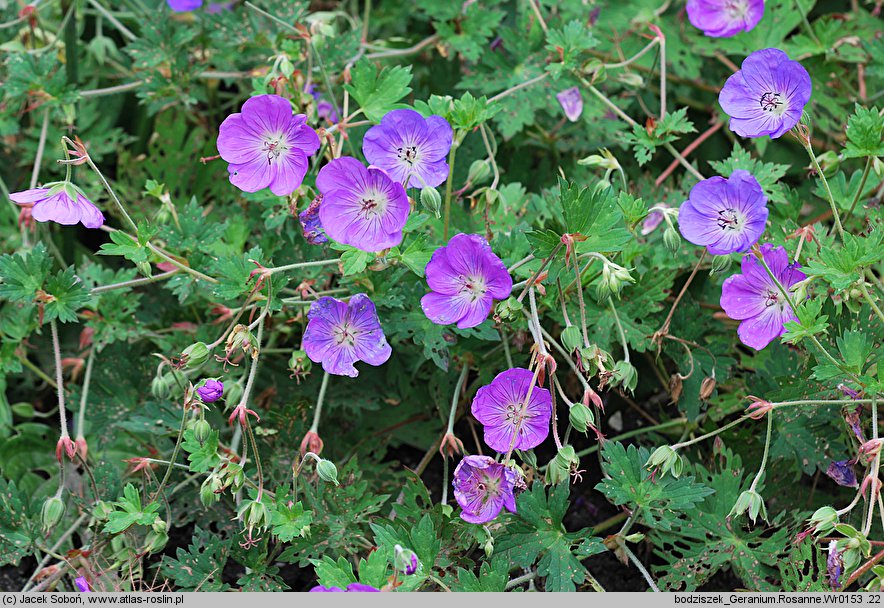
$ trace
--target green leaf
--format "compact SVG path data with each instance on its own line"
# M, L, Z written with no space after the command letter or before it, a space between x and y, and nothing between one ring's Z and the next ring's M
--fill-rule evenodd
M620 442L607 442L602 451L605 472L609 476L595 487L616 505L628 505L631 509L640 508L640 514L649 526L662 530L669 530L681 512L692 509L706 497L715 492L712 488L696 483L693 476L682 476L676 479L670 476L656 477L644 467L650 456L649 450L631 445L627 448Z
M824 334L828 327L828 316L820 314L823 303L823 298L815 298L798 305L795 312L798 317L798 322L792 321L785 322L785 327L787 331L782 338L784 342L795 344L799 343L802 339L819 334Z
M647 127L641 124L634 124L631 133L625 133L624 140L632 145L639 165L644 165L651 159L658 146L675 141L680 134L696 132L693 124L687 117L687 108L682 108L674 112L667 114L652 127Z
M287 496L284 501L280 494L277 494L276 507L272 514L272 533L282 542L290 542L295 538L309 536L310 532L310 525L313 520L313 512L305 509L300 501L289 506Z
M785 202L785 197L783 193L783 187L778 181L784 177L789 169L789 165L769 163L753 158L750 152L741 147L738 143L734 143L733 150L728 158L722 161L709 161L716 173L724 177L729 177L737 169L748 171L754 176L770 200L774 202Z
M457 577L456 582L452 583L450 587L455 592L502 592L506 590L506 585L509 579L507 568L495 567L505 563L501 560L496 560L492 563L484 562L481 563L478 576L469 571L459 567L457 570Z
M124 531L134 525L152 525L158 518L157 512L160 506L158 502L152 502L143 508L138 490L130 483L125 486L123 498L114 504L116 509L108 514L108 521L102 530L113 535Z
M251 273L257 269L256 265L248 260L254 260L261 263L265 260L261 247L257 246L242 254L238 255L219 256L212 266L212 275L218 277L219 283L213 287L214 295L223 300L236 300L248 292L253 284L250 280Z
M839 247L833 243L829 246L820 248L818 259L812 259L802 270L808 275L821 277L837 291L842 291L862 278L862 269L876 263L884 258L884 247L882 241L884 230L879 229L867 236L858 236L845 232L843 246Z
M52 262L43 243L38 243L33 249L23 254L18 253L11 255L7 254L0 256L0 297L4 298L11 302L32 302L38 290L42 288L49 275Z
M0 478L0 566L12 565L17 567L20 560L30 554L33 543L42 536L38 528L31 519L31 511L29 498L27 493L19 489L14 482Z
M583 52L596 46L597 42L590 29L585 21L571 20L561 29L550 29L547 38L546 50L562 58L560 63L550 63L546 68L554 75L558 75L565 71L577 68Z
M195 432L191 429L186 429L184 435L184 440L180 447L187 453L191 472L202 473L209 471L220 463L220 456L218 455L219 439L219 431L215 430L211 430L208 436L201 446L199 442L195 437Z
M412 272L420 277L424 277L426 267L435 250L435 248L428 244L428 240L427 236L422 234L412 241L401 255L400 259L404 265L408 267Z
M387 67L378 70L370 60L362 58L351 69L351 82L344 87L358 103L363 113L370 120L376 123L380 122L384 115L391 110L408 106L397 102L411 92L410 83L412 79L411 66L403 67L399 66Z
M44 323L57 319L64 323L77 321L77 311L90 302L89 292L85 289L80 280L74 273L73 266L57 273L46 281L44 289L49 297L45 304Z
M120 231L114 231L110 233L111 243L102 244L98 252L99 255L113 255L122 256L136 264L144 263L148 261L150 252L144 245Z
M197 526L192 544L186 549L178 548L175 553L176 559L163 555L160 572L174 582L177 591L197 591L214 592L225 591L230 588L222 579L222 572L229 556L231 541L220 536L203 530Z
M349 584L357 582L352 566L345 558L339 557L336 562L331 557L324 555L321 560L310 560L314 566L318 580L318 584L325 587L337 587L344 590Z
M535 483L530 491L524 492L517 498L516 522L507 527L508 533L497 541L496 554L522 568L528 568L536 563L538 576L545 577L545 590L555 592L575 591L577 585L584 581L587 571L573 551L574 545L581 545L589 533L589 529L570 534L566 531L562 522L568 505L569 489L566 482L549 488L549 496L541 483Z
M848 119L847 134L847 141L843 153L845 158L873 156L871 157L884 156L884 138L881 137L884 130L884 116L880 115L876 107L869 109L856 104L854 114Z

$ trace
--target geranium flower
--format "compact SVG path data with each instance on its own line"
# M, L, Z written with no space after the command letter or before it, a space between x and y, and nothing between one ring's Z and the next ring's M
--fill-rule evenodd
M363 153L370 164L384 169L393 179L406 186L419 188L437 186L447 179L449 169L446 159L452 144L453 129L444 118L434 115L425 118L418 112L408 109L400 109L387 112L380 124L368 129L363 140Z
M859 486L855 471L853 467L853 462L849 460L832 461L827 469L826 474L840 486L856 488Z
M319 217L322 227L330 238L340 243L350 245L364 251L377 252L400 244L403 238L402 229L407 221L410 209L407 195L403 186L390 178L384 171L376 168L367 168L353 157L341 157L330 162L319 171L316 184L322 195L323 199L319 207Z
M766 206L767 198L754 176L743 170L735 170L728 179L718 176L701 181L692 188L688 199L679 207L679 228L685 239L694 244L706 246L710 254L721 255L746 251L759 240L764 231L769 212Z
M534 382L534 374L527 369L515 368L499 373L491 383L479 389L472 403L471 411L474 417L484 426L484 441L492 449L501 453L506 453L511 449L527 450L535 447L543 442L548 436L552 409L550 392L546 389L534 385L530 399L526 404L528 392ZM514 435L518 428L518 433L513 443Z
M720 304L729 318L742 321L738 329L739 338L745 344L757 350L761 350L786 331L784 325L788 321L795 321L797 318L781 292L754 255L746 255L742 262L742 273L730 277L723 283ZM798 270L799 263L789 264L788 254L784 248L767 243L761 246L761 252L765 261L778 281L788 290L796 283L806 278L805 274Z
M75 585L80 592L91 592L91 589L87 580L85 577L77 577L75 580Z
M179 12L188 12L198 10L202 5L204 0L167 0L167 4L172 11Z
M203 384L196 389L196 391L200 398L205 403L212 403L220 399L223 393L223 384L220 380L209 378Z
M462 511L459 517L470 523L483 524L495 519L503 508L516 513L515 499L513 494L518 475L514 470L494 461L490 456L466 456L455 469L453 478L454 496Z
M761 19L764 13L764 0L687 0L687 13L690 23L695 27L703 31L706 36L727 38L744 31L749 31L755 27Z
M64 225L74 225L81 222L86 228L98 228L104 224L105 218L101 212L84 194L80 189L69 182L55 182L36 188L10 194L9 198L14 202L20 205L32 205L31 216L36 220L42 222L52 221Z
M350 297L349 304L331 297L323 297L311 304L308 314L308 324L302 340L302 348L314 363L322 363L323 370L334 375L358 376L358 372L353 364L359 360L374 366L379 366L386 362L391 354L391 348L387 342L377 315L375 305L363 292Z
M489 315L493 301L508 298L512 290L512 280L504 264L492 251L486 240L478 235L458 234L451 238L448 245L436 250L426 268L426 278L431 291L420 300L423 311L430 320L439 325L454 323L461 329L474 327L482 323Z
M730 117L730 129L743 137L761 137L768 135L772 138L778 138L790 130L800 121L804 108L811 96L812 86L810 76L800 63L789 60L788 55L780 49L769 48L753 52L743 62L740 70L728 78L719 95L719 104Z
M306 125L306 116L302 114L292 116L292 106L288 100L276 95L259 95L246 100L241 112L229 115L221 125L217 143L218 150L222 158L229 163L230 182L245 192L255 192L268 187L276 196L288 196L300 187L308 167L307 157L314 154L320 148L320 141L313 129Z
M557 93L556 97L560 104L568 120L575 123L581 116L583 109L583 100L579 87L573 87Z

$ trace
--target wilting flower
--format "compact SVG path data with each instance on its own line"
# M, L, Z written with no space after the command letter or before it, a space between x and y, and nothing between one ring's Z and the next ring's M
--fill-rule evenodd
M214 379L207 379L203 384L196 389L196 391L200 398L205 403L212 403L218 400L223 395L223 384L221 381Z
M338 116L335 108L333 104L323 99L321 93L317 87L311 84L304 90L312 96L316 104L316 112L318 117L325 119L333 124L338 121Z
M842 585L840 579L843 569L843 565L842 552L838 550L837 541L833 540L829 542L827 561L827 573L830 587L834 590L840 589Z
M742 273L730 277L723 283L720 303L725 312L730 318L742 321L738 329L738 335L743 343L757 350L761 350L786 331L784 325L788 321L798 321L796 316L781 292L754 255L747 255L742 262ZM789 264L788 254L784 248L767 243L761 246L761 254L774 275L786 290L791 291L793 285L806 278L798 263Z
M431 291L422 298L421 305L426 316L435 323L441 325L455 323L462 329L478 326L488 317L494 299L502 300L508 297L512 290L512 280L505 265L492 251L486 240L478 235L458 234L451 238L448 245L436 250L426 268L426 278Z
M510 468L495 462L493 458L486 456L465 456L454 472L453 485L455 498L462 510L460 517L470 523L483 524L495 519L504 507L511 512L516 512L515 498L513 493L518 476L516 472Z
M350 245L364 251L377 252L400 244L403 238L402 229L407 221L410 208L407 195L403 186L390 178L385 171L375 168L367 168L359 161L351 157L341 157L330 162L319 171L316 184L323 197L319 207L319 217L322 227L330 238L340 243Z
M32 218L41 222L51 221L64 225L74 225L81 222L86 228L98 228L104 224L105 218L101 212L84 194L81 190L69 182L55 182L36 188L10 194L8 198L20 205L32 205L31 214Z
M760 420L775 408L772 403L751 395L747 397L752 401L747 408L747 415L754 420Z
M229 115L221 125L217 145L221 157L229 163L230 182L245 192L255 192L269 187L272 193L279 196L289 195L300 187L308 167L307 157L314 154L320 146L320 141L313 129L306 125L306 115L293 115L291 103L285 98L275 95L259 95L246 100L241 112Z
M452 128L444 118L434 115L425 118L415 110L401 109L388 112L379 124L366 131L363 142L363 153L370 164L383 169L396 181L408 187L436 187L448 178L449 169L446 159L452 144Z
M859 484L851 461L846 460L842 461L832 461L826 471L827 475L840 486L856 488Z
M650 212L649 212L642 224L642 227L640 233L644 236L649 234L655 230L664 220L664 211L655 210ZM665 209L670 208L666 203L661 203L656 206Z
M764 0L687 0L687 13L689 20L693 26L703 31L706 36L727 38L744 31L749 31L755 27L761 19L764 13Z
M583 111L583 100L579 87L572 87L556 94L556 97L560 104L568 120L572 122L578 121Z
M77 577L75 580L75 585L80 592L91 592L88 582L85 577Z
M484 426L484 442L496 452L506 453L512 449L527 450L535 447L543 442L548 436L552 409L551 404L551 396L548 390L534 385L534 374L527 369L513 368L498 374L491 383L479 389L472 403L471 410L474 416ZM528 392L533 386L529 401Z
M379 592L380 590L372 586L360 583L352 583L347 586L346 591L338 587L331 587L317 586L310 589L309 592Z
M319 215L319 211L322 199L322 195L318 195L306 209L299 214L299 220L303 230L303 234L308 243L316 245L326 243L328 239L322 226Z
M323 297L311 304L308 314L309 321L303 337L302 347L313 362L322 364L323 369L330 374L355 377L359 374L353 364L360 360L374 366L383 365L389 358L392 350L385 337L379 321L374 303L363 292L350 297L349 304L331 297Z
M688 198L679 209L679 228L685 239L697 245L706 246L710 254L721 255L746 251L759 240L764 231L769 212L766 206L767 198L755 177L745 170L735 170L729 178L718 176L701 181L693 187Z
M811 96L812 86L810 76L800 63L789 60L787 54L779 49L770 48L753 52L743 62L740 70L728 78L719 95L719 104L730 117L730 129L743 137L760 137L768 135L772 138L778 138L790 130L800 121L804 108Z

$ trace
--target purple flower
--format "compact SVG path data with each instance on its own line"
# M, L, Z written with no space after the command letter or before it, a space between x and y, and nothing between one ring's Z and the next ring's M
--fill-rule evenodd
M742 273L730 277L723 283L720 303L725 312L730 318L742 321L738 329L738 335L743 343L757 350L761 350L776 338L785 333L784 323L797 320L797 318L781 292L754 255L746 255L742 262ZM806 278L805 274L798 270L799 264L789 264L788 253L781 247L774 248L772 244L767 243L761 246L761 252L765 261L778 281L789 291L794 284Z
M664 220L664 214L662 211L654 210L647 215L642 225L640 233L644 236L649 234L655 230ZM665 203L661 203L656 207L659 207L668 209L670 207Z
M320 206L322 199L321 193L311 203L306 209L299 214L299 218L302 228L303 234L308 243L316 245L325 243L329 240L322 227L319 215Z
M840 580L843 570L843 565L842 552L838 551L836 540L831 540L828 547L827 564L827 574L830 586L834 590L839 590L842 586Z
M831 462L825 473L840 486L858 488L858 482L855 471L852 465L852 462L848 460L836 461Z
M277 95L259 95L246 100L241 112L229 115L221 125L217 143L217 147L222 158L229 163L230 182L245 192L255 192L268 187L276 196L288 196L300 187L308 167L307 157L314 154L320 146L320 141L313 129L306 125L306 117L302 114L293 116L290 101Z
M338 587L332 586L334 587L315 586L308 591L311 592L344 592L344 590Z
M483 524L494 520L504 507L511 512L516 512L515 498L513 493L518 476L516 472L500 463L496 463L493 458L486 456L466 456L458 465L454 472L453 485L455 498L462 510L460 517L470 523Z
M75 580L75 585L80 592L91 592L91 590L87 580L85 577L77 577Z
M740 70L728 78L719 95L719 104L730 117L730 129L743 137L760 137L768 135L772 138L778 138L794 127L800 120L805 106L810 99L812 88L810 76L800 63L789 60L787 54L779 49L770 48L753 52L743 62Z
M412 553L410 560L403 571L405 575L410 575L414 574L417 570L419 564L418 559L416 554Z
M347 586L346 592L379 592L380 590L372 586L366 584L358 583L352 583Z
M9 199L20 205L32 205L32 217L36 220L42 222L51 221L64 225L74 225L81 222L86 228L98 228L104 224L105 218L99 209L75 186L69 182L56 182L37 188L9 194Z
M369 164L382 168L396 181L408 187L436 187L447 179L449 169L446 159L452 144L452 128L444 118L433 114L426 119L416 111L407 109L389 111L379 124L366 131L363 142L363 152Z
M198 9L203 5L203 0L167 0L167 4L172 11L179 12L190 12Z
M486 240L478 235L458 234L451 238L448 245L436 250L426 268L426 278L431 291L422 298L421 305L426 316L436 324L443 325L454 323L461 329L474 327L482 323L489 315L494 300L508 298L512 290L512 280L505 265L492 251Z
M755 27L761 19L764 13L764 0L688 0L686 8L689 20L693 26L703 31L706 36L726 38L731 37L743 31L749 31Z
M527 369L515 368L499 373L491 383L479 389L472 403L471 410L474 416L484 426L484 442L496 452L506 453L513 449L525 450L533 448L542 443L548 437L551 414L551 396L548 390L534 385L534 374ZM526 401L532 385L530 401ZM518 435L513 439L518 428Z
M706 246L710 254L721 255L746 251L759 240L764 231L769 212L766 206L767 199L755 177L743 170L735 170L729 178L718 176L701 181L692 188L688 199L679 207L679 227L684 238L693 244Z
M316 184L323 197L319 210L321 225L331 239L364 251L377 252L400 244L403 238L402 229L407 221L410 207L404 187L391 179L384 171L376 168L367 168L353 157L341 157L330 162L319 171Z
M314 84L308 84L304 90L311 95L316 103L316 108L317 116L327 120L332 123L337 122L338 116L334 105L331 103L323 99L320 91Z
M197 393L202 401L205 403L212 403L218 400L223 395L223 384L221 381L214 379L207 379L202 385L197 388Z
M302 342L302 347L313 362L322 364L323 369L330 374L355 377L359 374L353 364L357 361L363 361L376 367L386 362L391 354L391 348L387 342L377 315L375 305L363 292L350 297L349 304L331 297L323 297L313 303L308 313L309 320Z
M583 111L583 101L581 93L578 87L573 87L557 93L556 97L564 111L566 116L569 121L574 122L578 121Z

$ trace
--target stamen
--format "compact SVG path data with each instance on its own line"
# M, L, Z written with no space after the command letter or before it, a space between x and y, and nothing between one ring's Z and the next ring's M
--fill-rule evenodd
M762 110L769 112L773 112L779 109L784 103L781 99L781 94L773 92L765 92L761 97L759 101Z

